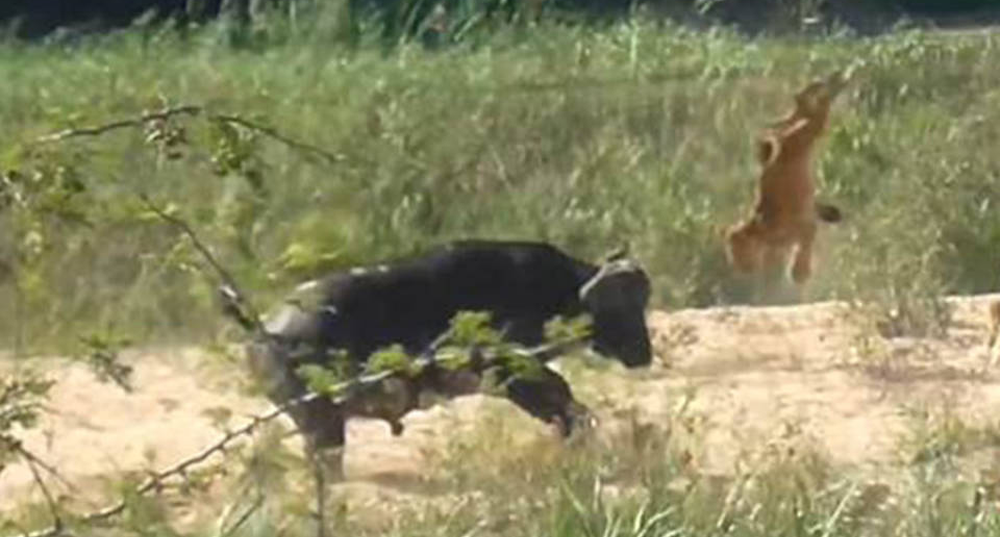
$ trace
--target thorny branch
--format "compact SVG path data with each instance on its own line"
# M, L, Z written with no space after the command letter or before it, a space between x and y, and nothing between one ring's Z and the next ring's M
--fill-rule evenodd
M203 108L199 106L186 105L168 108L161 111L145 113L138 117L120 120L93 127L71 128L36 138L35 143L44 144L62 141L72 137L98 136L114 130L123 128L141 126L151 121L164 120L177 115L198 115L203 112Z
M249 422L238 428L227 432L211 445L163 470L152 473L132 491L137 497L159 489L174 477L184 477L193 468L217 454L224 454L234 443L296 407L323 397L329 397L334 404L343 404L359 393L401 373L393 369L363 375L329 387L326 395L312 392L285 402L264 414L252 417ZM139 198L146 208L166 222L176 227L191 240L193 245L215 271L223 283L220 291L225 302L225 313L232 317L246 330L269 345L279 344L274 335L269 333L257 313L247 301L236 280L186 222L154 204L146 194L139 194ZM74 137L95 136L121 128L141 126L151 121L162 120L178 115L204 115L213 120L235 124L260 132L292 147L319 155L331 162L340 162L343 157L287 137L275 130L235 116L209 113L201 106L180 106L94 127L68 129L38 138L35 143L52 143ZM545 361L578 345L585 336L576 336L529 349L516 348L501 352L491 349L476 353L476 358L469 367L480 373L504 357L512 355L523 358ZM52 511L54 522L52 526L31 532L22 533L19 537L54 537L63 533L65 525L56 511L57 507L41 479L35 464L62 479L56 472L19 446L18 447L30 464L32 472L42 489ZM452 334L450 330L438 337L413 363L420 372L438 361L438 351ZM127 501L123 499L112 505L86 514L75 520L87 524L106 520L127 510ZM237 528L259 507L254 505L229 530Z
M297 149L320 156L331 163L337 163L345 160L343 155L331 153L318 147L296 140L284 135L275 129L234 115L212 114L211 118L216 120L235 124L270 137L291 147Z
M289 137L272 128L235 115L212 113L202 106L194 105L183 105L168 108L155 112L147 112L137 117L119 120L101 125L89 127L70 128L36 138L34 143L45 144L63 141L70 138L99 136L108 132L124 128L135 127L140 127L152 121L163 121L175 116L183 115L192 116L204 116L211 120L238 125L245 128L265 135L296 149L318 156L331 163L338 163L343 161L344 157L321 148Z
M218 453L225 453L235 441L252 434L263 425L277 418L298 406L308 403L326 395L313 392L288 401L261 415L252 417L248 423L228 432L211 445L163 470L152 474L133 491L140 496L159 489L167 481L175 477L183 477L193 468ZM233 307L241 305L248 308L235 280L225 268L219 263L186 222L163 211L143 195L142 199L148 208L161 218L178 227L190 238L197 249L209 262L232 293L226 296L234 302ZM394 370L386 370L354 378L330 387L329 392L342 394L331 398L333 404L343 404L360 392L379 384L385 380L400 373ZM555 355L565 352L582 341L583 335L554 343L543 345L530 349L513 349L507 352L519 357L544 361ZM451 334L449 330L440 335L413 364L419 371L434 364L438 360L437 352ZM122 513L127 507L126 501L122 500L114 504L82 516L79 520L84 523L92 523L107 519ZM62 520L55 515L55 504L50 501L55 519L55 524L47 528L23 534L19 537L53 537L63 532ZM259 316L252 310L246 313L238 311L245 321L248 316L252 321L252 330L269 344L276 343L261 322ZM487 368L503 356L498 352L488 350L481 353L482 359L473 366L480 370ZM30 457L30 452L21 451L26 457ZM49 499L47 490L42 489ZM38 474L33 466L32 472Z
M265 414L252 417L248 423L228 432L213 443L194 455L182 460L163 470L152 474L134 490L134 494L143 495L158 489L171 478L184 476L194 467L218 453L225 453L233 443L245 436L249 436L263 425L279 417L296 407L326 396L312 392L281 404ZM360 390L369 388L399 373L391 369L361 376L332 386L330 392L343 394L330 399L335 404L344 404ZM547 344L528 349L514 349L507 352L523 358L535 359L564 352L576 346L584 339L582 335L561 341ZM92 523L107 519L122 513L128 506L123 499L115 504L82 516L79 520L85 523ZM437 348L431 348L415 361L415 365L421 369L433 364L437 359ZM23 534L18 537L55 537L62 529L54 525L37 531ZM488 367L502 358L501 353L486 349L482 354L481 368ZM438 347L447 339L440 336L435 343Z
M17 453L23 456L26 460L33 479L40 489L44 497L51 516L53 520L53 529L57 534L62 532L63 528L63 523L62 518L59 513L59 508L38 470L36 463L37 458L18 443L13 447Z
M259 314L246 299L243 292L233 276L215 257L205 243L201 241L196 232L182 219L170 214L152 202L146 194L139 194L140 199L147 209L166 222L176 227L191 240L192 244L216 272L223 283L220 293L225 301L224 312L231 316L245 329L251 332L263 335L266 331Z
M14 445L14 450L30 462L32 462L38 467L44 470L64 486L75 492L78 488L70 482L59 472L51 465L46 462L32 452L26 449L21 445Z
M95 126L66 129L36 138L35 144L46 144L64 141L71 138L99 136L118 129L140 127L155 121L164 121L175 116L203 116L213 121L236 125L267 136L295 149L321 157L331 163L338 163L344 160L343 156L287 136L276 129L233 114L223 114L211 112L203 106L193 105L180 105L153 112L147 112L137 117L123 119ZM246 295L242 292L232 276L216 259L209 249L186 222L168 213L154 204L145 194L141 194L140 199L146 207L164 221L178 228L185 234L220 277L225 285L219 289L225 304L224 312L235 319L247 331L263 334L264 330L259 317L245 299ZM0 180L10 183L6 176L0 176Z

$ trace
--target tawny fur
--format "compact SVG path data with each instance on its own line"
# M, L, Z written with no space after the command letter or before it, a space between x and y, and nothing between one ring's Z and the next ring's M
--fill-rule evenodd
M731 265L740 273L756 273L762 270L785 269L790 251L796 249L791 271L793 281L804 284L812 274L812 248L819 220L834 222L841 220L840 211L836 207L816 202L812 163L813 152L817 141L827 129L831 104L846 82L838 72L826 80L812 83L795 96L795 108L791 113L771 126L758 141L758 159L762 167L754 210L750 217L727 231L728 255Z

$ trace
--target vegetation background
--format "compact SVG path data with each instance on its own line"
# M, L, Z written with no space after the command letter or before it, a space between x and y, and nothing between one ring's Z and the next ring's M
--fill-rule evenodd
M626 242L654 278L654 308L700 307L746 301L745 291L725 264L720 233L749 209L758 169L751 144L760 127L786 110L790 93L813 78L847 66L856 69L855 83L838 102L817 163L821 196L846 210L846 223L821 230L819 268L806 298L875 301L917 334L931 331L937 296L1000 290L1000 158L994 148L1000 127L1000 38L989 32L942 33L905 27L869 36L824 16L824 3L799 1L765 12L768 31L752 38L735 27L681 25L637 5L618 17L597 18L555 7L516 6L501 16L473 3L453 4L441 20L423 3L405 3L384 20L344 2L306 4L293 18L280 7L260 12L252 24L140 25L108 34L58 37L41 44L8 39L0 47L0 305L0 340L19 355L80 350L81 340L122 338L147 344L176 342L221 343L234 338L217 311L213 281L197 273L201 262L178 232L152 217L135 196L149 195L189 221L262 306L272 302L297 282L327 271L407 255L446 240L470 236L551 241L581 257L594 258ZM779 468L762 489L747 493L763 506L760 517L731 521L732 501L696 487L677 497L657 472L681 472L674 458L648 468L641 444L623 464L648 484L648 500L610 508L588 495L594 467L610 452L585 452L526 483L492 483L500 497L522 495L537 482L561 483L536 499L552 510L518 505L504 534L627 535L858 535L856 526L838 524L844 506L821 485ZM128 129L48 143L38 138L69 127L91 126L183 104L246 119L322 150L304 152L258 130L197 116L179 116L150 130ZM905 525L905 509L871 534L950 535L971 516L932 492L942 526ZM436 513L398 534L464 534L470 527L445 525ZM959 2L924 1L907 7L959 9ZM915 495L913 514L930 509ZM963 2L963 7L991 7L989 2ZM719 7L699 1L703 13Z

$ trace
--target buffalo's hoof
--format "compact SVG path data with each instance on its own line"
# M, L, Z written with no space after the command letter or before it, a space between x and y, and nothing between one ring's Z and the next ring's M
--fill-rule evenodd
M400 421L396 420L394 421L389 421L391 433L393 437L399 436L403 433L404 429L403 425Z
M558 415L552 416L551 421L563 439L569 439L594 429L599 425L599 419L587 409L583 409L577 409L568 416L562 416Z

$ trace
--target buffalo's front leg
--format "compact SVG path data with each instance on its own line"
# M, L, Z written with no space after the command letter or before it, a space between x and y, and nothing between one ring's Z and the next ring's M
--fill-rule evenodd
M519 377L510 379L506 384L507 398L531 415L547 423L553 423L557 425L563 437L568 437L578 425L589 425L592 419L589 409L574 399L570 387L563 377L544 365L539 376L532 378Z
M329 483L343 481L345 476L343 469L344 440L345 432L345 420L342 411L338 408L327 416L326 436L319 436L303 430L307 440L307 454L311 463L315 488L316 508L315 515L318 528L317 537L326 537L326 525L327 487ZM327 410L326 405L318 405L306 410L307 420L312 420ZM320 399L312 402L323 401L329 403L328 399Z
M305 439L307 451L314 460L323 459L328 467L324 474L325 478L339 480L343 478L342 458L346 435L343 408L323 396L294 405L288 409L288 413ZM255 344L248 350L251 369L262 384L267 397L276 405L281 405L307 396L310 392L304 382L295 372L296 363L287 357L287 350L281 345L272 342Z
M346 435L345 420L342 409L325 398L321 398L302 405L301 411L291 413L292 417L300 431L304 435L308 454L317 462L322 462L324 467L324 481L340 481L344 480L343 458Z

